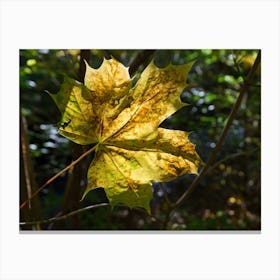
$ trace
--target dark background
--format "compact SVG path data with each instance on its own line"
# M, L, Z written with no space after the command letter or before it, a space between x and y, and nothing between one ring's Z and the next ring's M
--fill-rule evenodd
M109 59L111 55L127 66L131 66L130 70L137 78L148 62L153 58L157 66L164 67L170 63L181 64L196 60L187 81L194 86L181 94L182 100L190 105L180 110L160 125L172 129L178 129L192 132L190 137L203 161L206 162L216 143L239 93L241 86L257 55L257 50L158 50L154 51L130 50L46 50L20 50L20 58L21 148L21 202L27 198L28 193L32 193L54 175L85 151L86 147L76 145L57 133L60 119L60 114L53 101L45 91L57 94L65 74L82 82L83 68L81 57L86 59L92 67L99 68L104 57ZM260 170L261 166L260 155L261 142L260 87L260 70L259 68L251 83L215 162L186 202L171 215L165 229L178 230L251 230L260 229L260 197L261 191ZM153 230L162 229L170 202L175 202L184 192L194 179L195 175L186 175L168 183L154 183L153 188L154 197L151 204L153 218L140 209L129 209L123 206L112 209L106 206L82 212L60 221L21 226L21 229L68 229L91 230L98 229L119 230L140 229ZM92 190L81 203L80 198L86 186L86 171L91 158L89 157L75 167L75 172L63 174L35 197L30 204L21 211L21 222L46 219L91 205L108 202L103 189ZM25 184L28 173L30 184ZM26 152L23 147L28 147Z

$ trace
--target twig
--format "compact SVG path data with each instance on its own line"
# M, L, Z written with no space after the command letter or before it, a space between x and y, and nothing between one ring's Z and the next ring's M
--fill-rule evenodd
M205 174L209 173L210 171L214 169L222 163L230 159L235 158L241 156L247 155L251 153L255 152L259 149L255 149L245 152L240 152L232 154L229 155L216 162L214 162L216 163L210 166L212 167L209 167Z
M20 226L31 225L43 224L47 223L51 223L68 218L69 217L80 213L86 211L97 208L101 207L110 206L110 204L108 203L99 203L101 204L96 204L84 207L85 208L78 209L68 213L64 215L59 216L60 214L54 217L47 219L35 221L20 222ZM151 215L149 215L153 222L161 222L162 224L162 220L161 219ZM134 210L147 214L146 210L145 210L141 208L135 208ZM118 207L123 207L127 208L127 206L123 205L118 205Z
M156 51L154 50L143 50L143 51L139 53L131 64L129 68L129 72L132 77L137 70L138 68L142 63L145 66L143 67L147 66L150 56Z
M48 185L62 174L68 170L73 166L77 164L79 162L85 157L94 151L98 145L97 143L96 145L81 155L81 156L66 167L57 173L46 182L39 188L26 200L20 205L20 209L21 209L32 199L42 190Z
M20 144L21 142L20 151L20 192L20 203L29 198L36 189L35 186L35 180L34 176L33 163L30 156L28 149L27 124L25 117L24 117L21 112L20 117ZM31 201L29 201L28 205L25 209L21 209L20 214L20 220L36 220L41 219L40 214L40 207L38 199L34 199L31 204ZM30 229L30 225L23 228L26 229Z
M20 222L20 224L21 226L26 225L33 225L40 224L49 223L60 220L65 219L69 217L85 211L90 210L96 208L107 206L109 206L109 203L102 203L98 204L92 205L76 210L75 210L64 215L60 216L58 216L51 218L43 220L37 221Z
M208 160L205 165L202 169L199 174L194 180L190 186L176 202L173 207L173 208L167 215L164 225L165 226L167 225L169 217L173 211L182 205L194 190L197 186L201 179L206 173L215 159L217 154L220 149L229 129L233 121L237 111L241 103L243 97L249 86L250 81L255 73L260 62L261 58L261 51L259 51L254 63L246 78L242 87L239 95L233 107L229 116L226 124L221 134L215 147L210 155Z

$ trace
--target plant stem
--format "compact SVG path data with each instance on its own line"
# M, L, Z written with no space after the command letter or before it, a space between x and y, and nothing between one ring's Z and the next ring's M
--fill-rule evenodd
M57 173L46 182L39 188L26 200L20 205L20 209L21 209L32 199L42 190L48 185L61 175L79 162L84 158L91 153L97 148L98 144L96 144L96 145L81 155L81 156L66 167Z
M253 65L244 81L244 83L241 89L238 97L230 113L226 124L222 131L222 132L215 147L209 157L205 165L189 187L176 202L173 207L172 210L167 213L167 215L164 226L166 226L169 218L173 211L182 205L187 199L197 186L201 179L206 173L215 159L217 154L221 147L224 140L233 121L238 109L239 108L244 95L248 88L251 80L257 69L260 63L261 57L261 51L259 51Z
M57 216L47 219L35 221L32 221L20 222L20 226L33 225L43 224L47 223L51 223L68 218L69 217L76 215L82 212L87 211L92 209L101 207L110 206L110 204L108 203L99 203L101 204L96 204L84 207L70 212L66 214L60 216L61 213L60 212ZM149 217L155 222L157 221L161 223L164 222L158 218L154 217L156 216L149 215ZM146 214L147 213L144 209L140 208L136 208L133 210L136 210ZM127 206L123 205L118 205L118 207L125 207L127 210Z
M21 227L22 226L27 225L33 225L40 224L49 223L65 219L72 216L82 212L96 208L107 206L109 206L109 203L99 203L101 204L96 204L92 205L76 210L75 210L64 215L51 218L43 220L37 221L24 222L20 222Z

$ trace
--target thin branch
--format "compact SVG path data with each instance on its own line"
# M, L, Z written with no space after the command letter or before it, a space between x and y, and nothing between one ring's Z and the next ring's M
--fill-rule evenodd
M155 51L156 50L144 50L139 53L131 64L129 68L129 72L131 76L133 76L137 70L140 65L143 64L144 66L144 67L148 65L149 59Z
M81 156L66 167L57 173L46 182L39 188L26 200L20 205L20 209L21 209L32 199L41 191L48 185L61 175L79 162L84 158L91 153L97 148L98 144L96 144L96 145L81 155Z
M241 156L247 155L254 152L258 150L259 149L254 149L247 152L242 152L231 154L222 159L218 161L214 164L209 167L204 174L205 175L207 174L218 166L222 163L230 159L235 158ZM174 203L170 202L169 207L170 207L166 214L163 224L163 229L166 229L167 225L169 221L169 219L171 212L176 208L176 203Z
M229 116L226 124L221 134L215 147L210 155L208 160L198 175L194 180L190 186L176 202L174 205L173 209L168 213L167 218L165 222L166 225L168 221L168 218L174 210L182 205L187 199L197 186L201 179L206 173L215 159L217 154L220 149L229 129L233 121L238 109L239 108L244 95L248 88L251 80L256 71L261 59L261 51L259 51L254 63L246 78L242 87L240 91L240 93L235 103Z
M235 103L229 116L226 124L219 138L217 143L208 160L203 168L199 174L195 179L191 185L184 194L180 197L176 203L175 208L179 207L187 198L194 189L195 189L199 182L202 177L206 172L215 159L217 154L220 149L229 129L233 121L237 111L241 103L243 97L249 85L249 83L255 73L260 62L261 55L260 50L256 59L253 66L250 71L246 78L242 87L240 91L240 93Z
M230 159L235 158L241 156L247 155L257 151L259 149L255 149L245 152L240 152L232 154L229 155L216 162L214 163L216 164L211 165L208 169L205 174L209 173L210 171L214 169L222 163Z
M109 203L102 203L98 204L92 205L76 210L75 210L64 215L60 216L58 216L51 218L43 220L37 221L24 222L20 222L20 224L21 226L26 225L33 225L40 224L49 223L65 219L69 217L85 211L87 211L96 208L107 206L109 206Z
M29 225L33 225L42 224L51 223L68 218L68 217L76 215L82 212L97 208L108 206L110 206L110 204L108 203L102 203L98 204L87 206L83 208L72 211L64 215L59 216L61 215L60 214L54 217L47 219L35 221L20 222L21 227L22 226ZM162 224L162 220L161 219L151 215L148 216L155 222L161 222ZM135 208L134 210L147 214L146 210L145 210L141 208ZM127 206L123 205L118 205L118 207L123 207L127 208Z
M29 198L36 189L35 186L35 180L34 176L33 163L29 153L28 146L27 127L27 123L25 117L20 112L20 144L21 142L20 151L20 203L25 200ZM34 199L31 204L31 201L29 201L28 205L25 209L21 209L20 214L20 220L36 220L41 219L40 214L40 207L38 199ZM30 229L30 225L23 228L26 229Z

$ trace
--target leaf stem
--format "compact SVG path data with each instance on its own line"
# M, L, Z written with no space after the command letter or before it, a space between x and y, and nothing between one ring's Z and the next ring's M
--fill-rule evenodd
M197 186L201 179L206 173L215 159L217 154L220 149L230 127L233 121L238 109L239 108L244 95L248 88L251 80L257 69L260 63L261 57L261 51L259 51L253 65L244 81L243 85L241 89L238 97L230 113L225 126L223 129L221 134L215 147L209 157L205 165L189 187L176 202L173 207L171 211L168 212L166 217L165 226L166 226L169 218L173 211L182 205L187 199Z
M98 144L96 144L96 145L84 153L78 158L63 169L57 173L47 181L39 188L26 200L20 205L20 209L21 209L32 199L48 185L61 175L79 162L84 158L95 150L98 146Z

